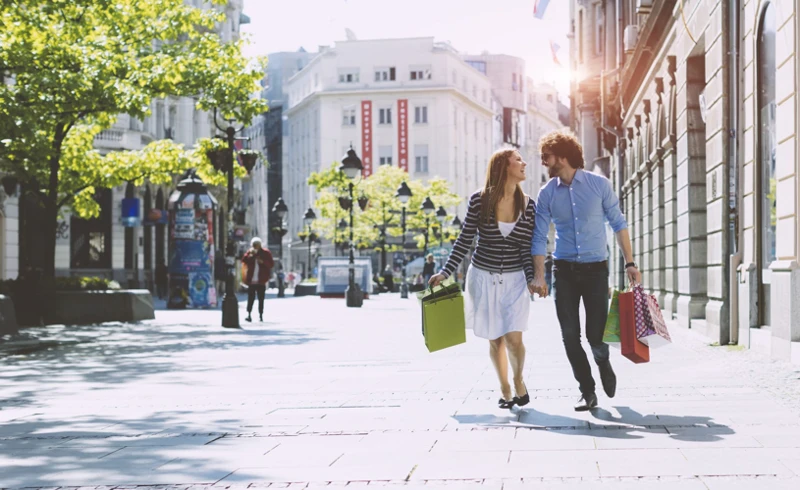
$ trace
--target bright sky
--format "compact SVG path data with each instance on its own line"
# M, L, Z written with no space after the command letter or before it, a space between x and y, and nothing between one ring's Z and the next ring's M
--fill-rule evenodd
M308 51L316 51L319 45L332 45L337 41L345 40L345 28L351 29L359 40L433 36L436 41L448 41L461 53L478 54L484 51L521 57L526 60L528 75L538 82L554 83L558 89L562 100L567 98L569 89L568 56L569 2L565 0L550 0L543 21L533 17L534 0L244 0L244 11L252 20L251 24L242 26L241 30L250 41L244 53L249 56L265 55L271 52L296 51L302 46ZM555 65L551 57L550 40L561 46L557 56L562 66Z

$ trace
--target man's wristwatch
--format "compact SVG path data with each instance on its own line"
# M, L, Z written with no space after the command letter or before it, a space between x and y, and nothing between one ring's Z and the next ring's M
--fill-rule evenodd
M626 270L631 267L637 268L637 267L635 262L630 262L625 264L625 268Z

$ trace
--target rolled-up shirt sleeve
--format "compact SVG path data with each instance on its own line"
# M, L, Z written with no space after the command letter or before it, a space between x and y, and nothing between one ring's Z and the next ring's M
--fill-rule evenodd
M550 226L551 220L550 203L551 199L550 195L552 191L546 186L540 190L537 200L536 205L535 224L532 237L531 252L531 256L545 256L547 251L547 237Z
M620 209L618 196L614 192L610 181L606 179L603 179L603 199L602 197L604 211L606 219L614 232L616 233L627 228L628 227L626 219Z

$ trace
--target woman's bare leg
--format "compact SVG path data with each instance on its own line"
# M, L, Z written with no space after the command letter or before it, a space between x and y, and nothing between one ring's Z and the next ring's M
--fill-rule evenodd
M501 337L497 339L489 341L490 345L490 357L493 363L500 382L503 399L510 401L513 397L508 378L508 361L506 343L504 337Z
M517 396L524 396L527 392L523 378L523 371L526 352L522 339L522 332L508 332L504 337L508 352L513 374L514 387Z

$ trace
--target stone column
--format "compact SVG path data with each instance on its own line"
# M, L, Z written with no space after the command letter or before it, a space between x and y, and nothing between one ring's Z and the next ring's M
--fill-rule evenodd
M653 283L653 243L652 238L653 234L652 217L653 210L652 203L652 161L650 160L652 135L651 130L651 106L649 98L642 101L644 114L644 132L643 136L644 142L643 159L640 169L642 176L642 191L643 195L642 202L642 255L640 266L643 276L643 287L652 294L654 290Z
M679 101L683 103L679 109L684 111L678 115L677 148L677 171L678 277L678 321L681 326L690 328L693 319L703 319L705 315L707 285L706 198L706 150L705 125L700 114L699 96L705 85L705 61L703 55L687 59L685 66L686 86L678 92Z
M664 260L665 256L664 249L665 244L664 195L663 148L662 143L666 130L666 124L665 109L662 98L664 90L663 78L655 78L656 104L656 112L654 138L654 149L651 155L652 167L652 247L653 251L652 262L653 271L652 288L661 308L665 309L665 267Z
M660 144L663 150L662 159L662 167L664 182L664 284L665 294L663 307L667 318L677 317L678 286L677 251L677 156L675 149L677 122L677 101L676 56L667 56L667 70L669 78L669 92L666 112L665 135Z

